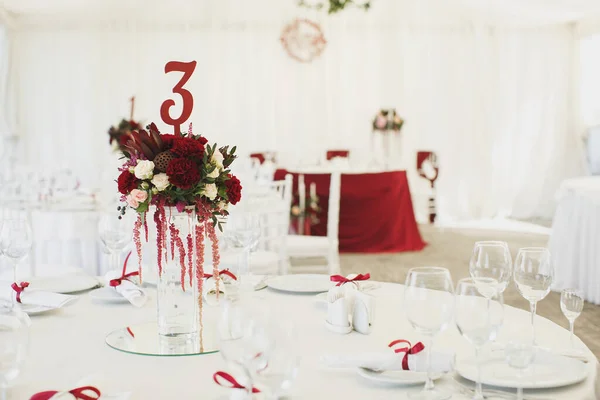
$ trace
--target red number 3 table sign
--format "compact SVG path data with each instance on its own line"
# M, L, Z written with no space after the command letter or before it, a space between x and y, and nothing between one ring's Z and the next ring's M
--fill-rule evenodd
M175 101L172 99L168 99L163 102L160 109L161 117L165 124L173 126L173 131L174 135L181 136L181 126L191 115L193 108L193 97L191 93L182 87L188 82L194 71L198 62L194 61L189 62L171 61L165 65L165 73L176 72L183 72L183 76L174 87L172 92L180 95L183 101L183 105L181 114L177 119L172 118L168 110L175 105Z

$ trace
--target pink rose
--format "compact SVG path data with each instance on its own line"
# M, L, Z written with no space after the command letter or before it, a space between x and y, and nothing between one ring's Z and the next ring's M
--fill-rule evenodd
M148 197L148 193L145 191L137 189L133 189L127 197L126 200L129 206L133 208L137 208L139 205L139 203L146 201Z
M383 117L385 116L378 115L376 119L376 120L375 124L378 129L382 129L386 128L387 124L387 118Z
M127 194L126 200L127 204L132 208L136 209L139 205L139 203L135 198L134 199L130 193L128 196Z

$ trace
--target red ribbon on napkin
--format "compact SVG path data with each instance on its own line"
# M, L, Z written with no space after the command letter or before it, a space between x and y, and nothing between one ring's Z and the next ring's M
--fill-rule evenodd
M370 279L370 273L366 273L368 274L359 274L353 278L349 279L343 276L339 275L334 275L330 276L330 280L333 282L338 282L336 286L340 286L346 283L360 281L364 281Z
M410 342L406 340L394 340L387 346L391 348L400 343L406 344L408 346L397 349L393 349L395 353L399 353L404 352L405 354L402 361L402 370L409 370L408 358L409 354L416 354L424 350L425 347L422 342L418 342L413 347Z
M246 390L246 387L243 386L233 378L233 376L227 373L222 371L217 371L213 376L214 382L221 386L226 387L233 389L242 389ZM260 390L254 387L252 389L252 393L260 393ZM224 380L230 384L225 383L220 381L221 379Z
M228 276L234 280L237 280L237 277L231 272L227 269L226 269L219 271L218 275L224 275ZM204 274L203 278L209 278L213 277L213 274Z
M76 399L81 400L96 400L100 399L101 393L98 389L92 386L85 386L76 388L69 391ZM58 391L45 391L33 395L29 400L48 400L58 393ZM92 392L92 394L87 394L84 392Z
M26 288L29 286L29 282L21 282L20 285L15 282L11 284L11 288L16 292L16 301L21 304L21 294L24 290Z
M128 280L129 277L135 276L139 275L139 271L131 272L127 274L126 273L126 269L128 261L132 253L131 251L130 251L125 260L123 265L122 276L118 278L110 280L108 284L112 287L120 286L123 280Z

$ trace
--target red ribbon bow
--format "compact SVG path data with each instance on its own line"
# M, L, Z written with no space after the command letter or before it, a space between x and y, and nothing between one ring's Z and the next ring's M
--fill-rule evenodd
M228 276L234 280L238 280L237 279L236 275L231 272L227 269L225 269L220 271L219 271L218 275L224 275ZM204 274L204 278L212 278L213 276L213 274Z
M126 269L129 258L131 256L132 252L130 251L125 260L123 265L122 276L118 278L110 280L109 285L112 287L120 286L123 280L129 280L126 278L139 275L139 271L131 272L126 274Z
M12 289L16 292L16 301L19 303L21 303L21 294L24 290L26 288L29 286L29 282L21 282L21 284L20 285L15 282L11 284Z
M393 349L395 353L399 353L404 352L405 354L402 361L402 370L409 370L408 358L409 354L416 354L424 350L425 347L421 341L417 343L411 347L411 343L406 340L394 340L387 346L391 348L400 343L406 344L408 346L397 349Z
M340 286L346 283L352 282L354 283L357 281L364 281L370 279L370 273L366 273L368 274L359 274L353 278L349 279L346 277L339 275L332 275L329 279L333 282L338 282L336 286Z
M73 395L76 399L81 400L96 400L100 399L101 393L98 389L92 386L85 386L70 390L69 393ZM29 400L48 400L58 393L58 391L47 391L34 394ZM87 394L84 392L92 392L92 394Z
M222 371L217 371L213 376L214 382L221 386L226 387L233 389L242 389L246 390L246 387L243 386L233 378L233 376L227 373ZM260 390L254 387L252 389L252 393L260 393ZM220 381L220 379L224 380L230 384L225 383Z

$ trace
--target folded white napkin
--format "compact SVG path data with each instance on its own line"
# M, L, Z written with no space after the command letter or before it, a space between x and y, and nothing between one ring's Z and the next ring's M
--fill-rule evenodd
M106 393L104 387L108 386L106 380L101 375L92 375L83 379L82 379L73 386L75 388L87 386L91 386L97 388L101 393L99 400L129 400L131 396L131 392L113 393ZM67 391L65 392L59 392L55 394L51 397L51 400L78 400L75 396Z
M325 355L321 357L321 362L329 367L336 368L355 368L359 367L366 368L377 371L389 371L402 370L402 361L405 353L394 353L391 349L387 352L379 352L355 354L333 355ZM442 353L433 352L432 357L432 372L437 373L447 372L452 370L454 361L454 354ZM420 353L408 356L409 371L422 372L427 372L427 358L425 352Z
M116 292L120 294L136 307L142 307L148 299L144 290L132 282L125 279L121 281L121 284L113 287L110 286L110 280L121 278L121 273L114 271L108 271L104 277L106 287L116 290Z
M25 305L40 306L52 308L60 308L77 299L77 296L68 295L26 288L20 293L21 304ZM0 297L5 299L16 298L16 293L11 287L9 290L3 289Z

